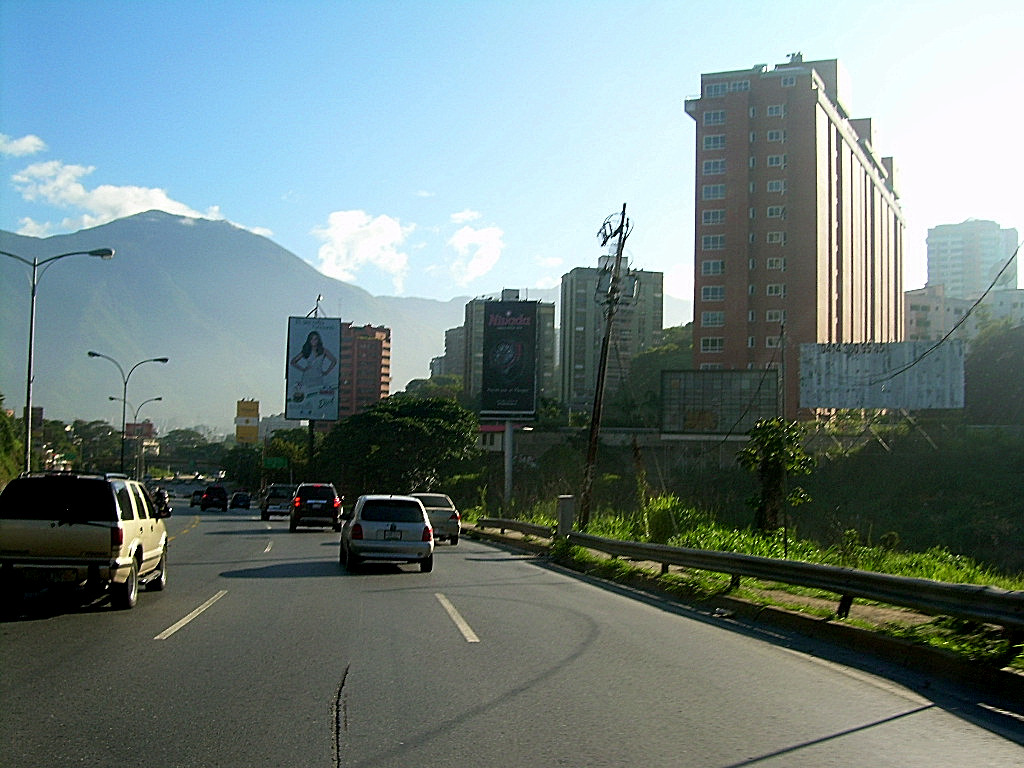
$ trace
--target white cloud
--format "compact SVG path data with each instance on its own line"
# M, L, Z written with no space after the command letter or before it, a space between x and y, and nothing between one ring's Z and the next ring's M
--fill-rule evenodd
M42 236L56 230L75 230L98 226L113 220L152 210L159 210L182 217L224 220L218 206L213 206L203 213L173 199L163 189L134 186L101 185L92 189L87 188L81 181L96 169L92 166L73 165L54 160L32 164L12 176L14 186L25 200L44 203L61 208L79 209L85 213L63 219L59 225L36 222L31 219L23 219L19 234ZM269 235L270 231L264 228L252 228L236 225L262 235Z
M415 224L403 226L398 220L385 215L372 217L363 210L336 211L329 215L327 225L313 229L313 234L325 243L318 250L321 271L331 277L352 282L363 267L372 266L390 275L397 292L401 293L404 289L404 281L408 271L409 256L400 250L415 228Z
M482 215L478 212L466 209L458 213L455 213L450 216L451 221L456 224L464 224L468 222L478 220Z
M503 247L503 231L496 227L476 229L466 226L458 230L447 243L458 253L457 258L449 265L449 269L457 284L461 286L465 286L490 272L499 261Z
M37 136L33 135L27 135L18 139L14 139L4 134L0 134L0 155L15 157L19 157L34 154L47 149L45 142Z

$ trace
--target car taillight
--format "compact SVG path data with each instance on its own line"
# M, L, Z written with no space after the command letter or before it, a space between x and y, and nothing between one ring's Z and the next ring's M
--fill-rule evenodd
M333 502L333 506L337 509L341 506L341 499L336 497Z
M428 542L433 540L432 529L429 527L424 527L421 541Z
M113 550L120 550L124 540L124 534L123 530L120 526L116 525L111 528L111 546Z
M295 508L299 508L301 505L301 501L300 497L295 497L293 501L293 504Z
M351 528L350 537L352 539L363 540L363 531L361 526L359 523L355 523Z
M462 518L460 518L460 514L458 511L454 511L456 512L453 512L449 519L452 520L458 521Z

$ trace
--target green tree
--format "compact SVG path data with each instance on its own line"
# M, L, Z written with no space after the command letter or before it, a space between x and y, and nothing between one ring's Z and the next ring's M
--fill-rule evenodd
M76 419L71 425L71 441L75 447L76 458L75 467L90 472L118 471L120 467L120 429L115 429L110 423L101 420L87 421Z
M447 399L396 395L380 401L365 411L343 420L326 436L319 460L332 481L350 498L366 493L402 493L432 489L443 480L460 474L476 453L477 419L474 413Z
M23 443L19 440L14 420L8 415L4 406L4 396L0 392L0 487L5 486L8 481L17 475L22 466L23 458Z
M221 468L227 472L227 478L240 487L256 490L259 486L262 468L262 453L260 448L246 445L236 445L225 452L221 461Z
M661 422L661 383L662 373L667 370L688 370L693 368L693 323L663 329L661 344L641 353L631 360L629 377L608 402L606 423L611 426L657 427Z
M415 379L408 382L405 390L405 394L423 398L440 398L454 400L461 403L463 396L463 382L462 377L456 374L435 375L427 379Z
M986 325L971 343L965 361L965 403L967 420L973 424L990 424L1019 425L1024 424L1024 378L1020 375L1024 367L1024 326L1014 327L1006 320Z
M787 489L789 476L809 475L815 464L815 459L804 450L802 440L805 430L799 423L779 418L759 419L749 433L749 441L737 454L737 460L743 468L756 473L760 486L760 495L754 500L755 512L755 528L762 531L771 531L781 527L786 504L794 505L809 499L801 488Z

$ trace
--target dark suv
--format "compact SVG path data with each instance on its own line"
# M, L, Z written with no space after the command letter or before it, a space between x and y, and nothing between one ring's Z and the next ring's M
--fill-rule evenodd
M202 511L212 507L218 508L226 512L228 508L228 496L226 490L223 486L215 485L210 485L203 493L200 503L200 507Z
M341 531L342 500L331 483L303 483L298 486L292 499L289 524L289 530L294 532L299 525L330 526L336 531Z

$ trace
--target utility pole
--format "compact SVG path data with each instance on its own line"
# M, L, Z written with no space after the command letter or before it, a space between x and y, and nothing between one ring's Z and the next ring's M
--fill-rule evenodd
M618 226L614 227L612 223L613 215L607 218L598 234L602 241L602 247L606 246L611 239L617 236L618 240L608 289L604 298L605 308L605 328L601 346L593 404L590 421L589 437L583 484L580 496L579 514L580 530L585 532L589 525L593 483L599 439L609 348L615 314L621 298L621 277L623 252L625 240L631 230L630 222L626 219L626 205L624 202Z

